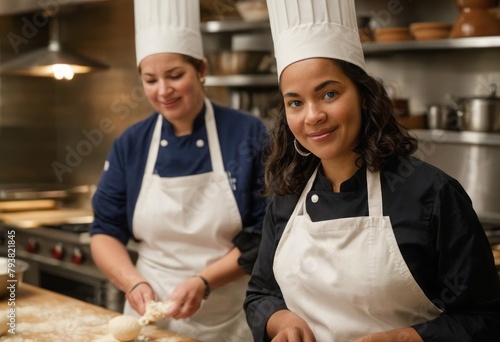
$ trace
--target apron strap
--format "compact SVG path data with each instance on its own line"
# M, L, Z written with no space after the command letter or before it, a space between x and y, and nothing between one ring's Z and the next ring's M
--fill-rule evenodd
M208 98L205 98L205 105L206 109L205 116L205 122L207 131L207 135L212 167L214 172L224 172L223 160L219 142L216 124L214 114L213 108L212 104Z
M367 176L367 186L368 204L369 216L376 216L383 217L383 207L381 186L380 177L380 172L372 172L368 169L366 170Z
M161 114L158 114L158 118L154 129L152 138L145 169L145 174L153 174L156 161L158 153L161 134L162 122L163 118Z
M205 116L205 121L207 132L207 136L211 160L212 166L214 172L224 172L223 162L214 115L213 107L209 99L205 97L205 105L206 109ZM145 174L153 174L155 164L157 159L161 134L163 119L162 115L158 113L158 118L154 129L145 169Z

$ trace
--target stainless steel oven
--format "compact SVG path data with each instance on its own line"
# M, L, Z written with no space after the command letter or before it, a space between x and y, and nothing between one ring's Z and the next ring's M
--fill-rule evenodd
M115 287L100 271L93 261L90 252L89 226L93 219L93 213L89 208L85 209L85 203L88 207L94 186L70 186L58 184L0 184L0 253L3 257L7 251L7 237L14 240L16 258L27 262L30 266L23 276L25 282L116 311L121 312L124 304L124 294ZM134 251L130 254L134 258Z
M27 283L107 308L114 311L121 312L125 301L123 293L119 290L102 274L93 261L90 252L90 237L88 233L89 224L65 224L32 228L22 228L4 224L0 226L2 251L6 251L6 235L14 236L16 248L16 257L27 262L30 266L24 275L23 280ZM135 254L131 251L131 256L135 259Z

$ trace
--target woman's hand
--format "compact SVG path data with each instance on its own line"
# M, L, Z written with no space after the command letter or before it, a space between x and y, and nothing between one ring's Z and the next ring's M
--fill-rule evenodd
M108 279L117 287L126 294L126 298L131 306L138 314L143 315L145 311L145 304L149 301L155 299L154 291L137 269L131 259L128 251L123 243L114 237L103 234L97 234L92 236L91 243L91 251L93 260Z
M317 342L312 331L306 322L299 316L288 310L280 310L273 314L269 319L266 328L268 336L272 338L272 342Z
M176 319L188 318L195 314L199 309L205 294L205 283L198 277L192 277L177 286L166 300L171 302L172 304L171 308L166 312L167 316Z
M134 310L140 315L144 315L146 307L146 303L155 299L154 291L149 284L145 281L140 281L134 284L133 284L131 288L127 290L126 294L126 298Z
M356 342L423 342L423 341L419 334L412 328L408 327L409 328L398 329L385 332L382 332L366 336L355 341Z

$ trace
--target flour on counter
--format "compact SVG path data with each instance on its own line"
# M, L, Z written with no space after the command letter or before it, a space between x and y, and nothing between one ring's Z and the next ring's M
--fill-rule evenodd
M65 342L119 342L108 331L108 322L115 316L106 314L94 314L70 304L66 305L60 305L39 304L35 305L26 305L17 309L16 335L7 334L7 335L0 337L0 342L37 342L42 341ZM181 342L182 338L177 336L161 337L150 337L157 328L151 325L142 327L140 334L135 340L135 342ZM159 303L159 305L150 305L153 307L152 312L150 317L152 322L164 317L164 314L170 305L167 303Z
M112 316L103 314L90 315L82 310L71 305L53 305L45 304L43 305L24 306L17 309L16 335L8 335L0 339L0 341L17 342L26 342L37 341L32 337L36 335L44 340L82 342L89 342L89 335L93 336L107 333L107 324Z

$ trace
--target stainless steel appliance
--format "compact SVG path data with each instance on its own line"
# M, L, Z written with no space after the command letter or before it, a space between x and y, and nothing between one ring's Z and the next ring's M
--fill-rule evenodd
M26 261L30 266L24 275L23 281L50 290L60 293L119 312L123 310L124 294L119 290L102 274L93 261L90 252L90 236L88 232L91 223L63 223L32 228L25 228L3 223L0 228L2 251L6 251L7 235L15 238L16 258ZM132 257L135 252L131 252Z
M500 172L500 134L479 132L458 132L439 130L413 130L419 140L419 149L415 156L441 169L459 181L472 199L473 205L481 221L486 224L500 226L500 180L498 176Z
M500 244L500 177L500 134L479 132L458 132L442 130L413 130L419 140L419 149L415 156L427 162L436 166L458 180L462 185L470 197L491 245L494 246ZM500 275L500 265L497 266Z
M91 257L89 228L93 218L92 210L82 208L81 202L89 203L90 186L77 187L49 184L1 184L0 189L0 252L4 257L8 246L11 250L11 240L15 241L15 257L28 263L30 268L24 273L23 281L35 285L116 311L121 312L124 304L124 294L108 281L95 264ZM131 256L135 259L136 252L130 251Z

